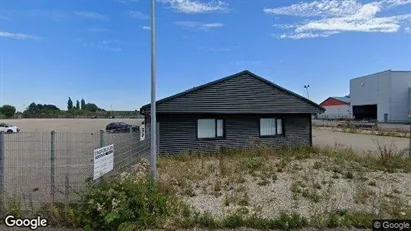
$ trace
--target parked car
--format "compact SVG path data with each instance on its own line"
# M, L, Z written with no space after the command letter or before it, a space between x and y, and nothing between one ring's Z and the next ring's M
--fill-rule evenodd
M107 125L105 130L108 132L113 133L127 133L132 131L135 132L138 130L138 127L122 122L114 122Z
M11 124L0 123L0 132L9 133L16 133L20 132L20 128L16 127L18 126L9 125Z

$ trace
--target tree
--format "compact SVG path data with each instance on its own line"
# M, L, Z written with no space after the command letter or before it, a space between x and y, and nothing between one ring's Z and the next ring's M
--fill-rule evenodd
M97 105L92 103L87 103L85 106L85 110L89 111L94 112L98 111L99 109Z
M73 102L69 96L69 98L67 103L67 107L68 111L72 110L73 108Z
M86 103L84 99L81 99L81 110L85 110L85 107Z
M78 99L76 102L76 108L77 110L80 109L80 103Z
M16 111L16 108L14 106L8 105L2 105L4 106L0 107L0 113L4 115L6 118L10 118L13 117Z

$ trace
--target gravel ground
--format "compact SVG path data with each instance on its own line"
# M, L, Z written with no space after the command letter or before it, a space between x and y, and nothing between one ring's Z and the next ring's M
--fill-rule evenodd
M382 136L377 136L360 134L346 133L330 131L322 130L318 130L314 128L313 131L313 144L321 146L333 146L338 144L338 146L351 147L355 150L360 152L375 151L377 150L377 143L389 145L394 144L396 148L400 150L404 149L408 149L409 145L409 139L407 138L392 137Z
M282 212L296 213L308 218L340 210L359 211L373 213L387 213L388 208L382 208L384 201L394 205L394 200L405 206L411 206L411 174L399 173L389 174L379 171L374 172L360 171L355 170L348 166L343 167L332 163L325 159L309 159L307 160L297 160L290 163L284 171L276 174L278 179L274 182L269 178L268 182L262 183L267 177L257 172L255 176L245 173L229 177L223 177L219 175L218 171L205 173L210 176L203 180L193 180L194 193L187 194L187 188L181 187L181 198L200 212L207 212L217 217L221 217L234 212L240 207L244 207L259 217L269 219L276 217ZM205 164L204 169L211 169L212 162ZM239 183L239 177L244 177L243 183ZM318 202L313 198L315 192ZM243 199L247 203L240 204ZM348 171L353 176L347 176ZM216 184L221 185L216 190ZM407 212L407 209L399 212ZM218 166L217 160L214 164ZM317 165L322 167L313 167Z

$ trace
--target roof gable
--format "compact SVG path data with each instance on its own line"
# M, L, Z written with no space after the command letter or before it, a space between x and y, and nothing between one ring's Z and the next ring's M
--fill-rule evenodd
M346 97L329 97L321 103L319 104L324 107L324 106L341 105L349 105L350 103L350 98Z
M156 102L157 108L157 112L162 113L322 113L325 109L313 102L301 96L279 86L246 70L224 78L199 86L177 94L160 100ZM142 113L150 110L150 103L141 108Z

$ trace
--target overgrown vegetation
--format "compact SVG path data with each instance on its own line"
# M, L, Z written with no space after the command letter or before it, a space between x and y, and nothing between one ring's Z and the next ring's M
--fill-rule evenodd
M278 211L278 215L267 218L263 216L262 208L255 204L255 195L249 193L250 188L273 189L289 182L286 188L296 204L304 202L314 210L315 206L330 200L333 193L329 190L338 181L350 182L354 185L352 197L357 205L364 205L372 202L379 184L378 178L366 178L365 171L384 171L384 175L398 172L411 173L411 161L393 147L381 144L377 156L359 156L350 149L340 149L336 147L329 147L324 149L305 147L274 149L264 146L257 146L252 148L223 150L214 155L202 154L185 154L160 158L158 164L160 174L156 183L152 183L148 177L148 160L143 160L135 166L132 171L122 173L117 178L105 179L90 185L81 193L81 199L74 204L68 203L49 203L41 209L42 215L48 217L54 226L83 227L87 230L132 230L158 228L170 230L180 228L231 228L246 227L260 229L276 229L287 230L305 227L345 227L370 228L372 219L377 217L392 218L411 218L411 211L401 199L401 190L394 188L385 195L386 199L376 205L375 214L368 211L341 209L328 209L309 216L304 216L294 210L286 211ZM201 211L187 202L187 198L193 199L200 195L207 195L221 201L224 213L218 216L207 211ZM31 208L29 212L18 201L9 199L3 206L3 215L12 213L18 216L32 216L40 213ZM263 195L277 196L277 191L273 190ZM272 198L262 203L270 204ZM271 206L276 207L272 202Z

